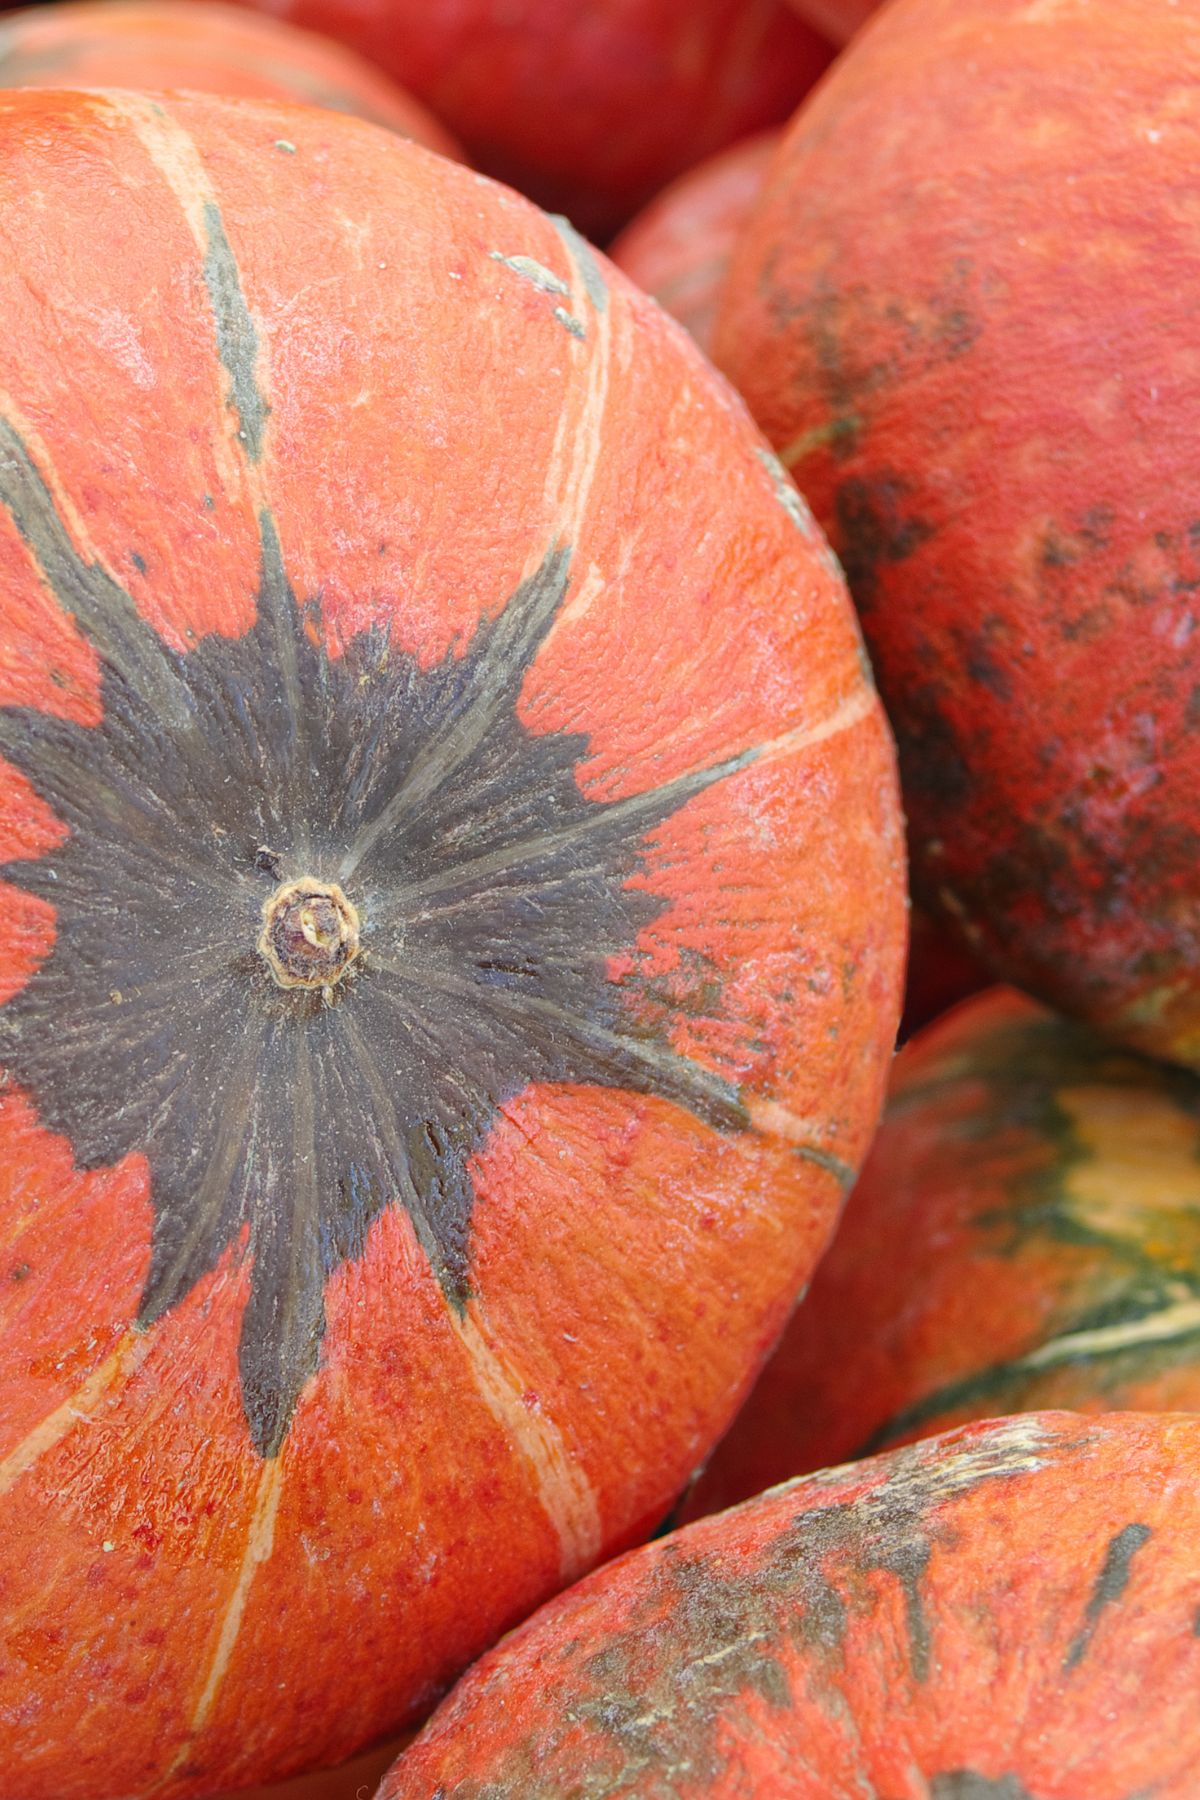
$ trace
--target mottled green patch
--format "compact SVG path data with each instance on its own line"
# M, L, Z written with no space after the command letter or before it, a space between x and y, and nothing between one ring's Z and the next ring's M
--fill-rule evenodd
M935 1615L923 1595L934 1554L953 1557L963 1542L943 1508L982 1483L1019 1476L1039 1467L1045 1438L1036 1422L1019 1420L934 1454L926 1444L894 1453L878 1465L876 1484L845 1495L837 1489L846 1476L830 1472L793 1484L794 1508L765 1547L739 1557L731 1542L721 1553L703 1550L704 1526L660 1546L653 1556L625 1566L624 1579L636 1586L622 1620L590 1654L577 1642L556 1649L547 1635L536 1647L539 1682L554 1695L554 1706L525 1731L500 1659L488 1680L487 1699L503 1699L513 1732L487 1781L453 1782L438 1791L451 1800L599 1800L627 1793L641 1800L673 1800L682 1792L703 1793L727 1776L731 1747L760 1737L762 1707L777 1720L780 1743L793 1743L788 1716L800 1702L847 1705L840 1682L848 1637L886 1657L899 1588L912 1682L920 1684L938 1675ZM944 1800L1021 1800L1020 1788L963 1786L976 1777L959 1770L934 1779ZM587 1602L572 1620L577 1633L588 1612ZM864 1772L872 1749L863 1745Z

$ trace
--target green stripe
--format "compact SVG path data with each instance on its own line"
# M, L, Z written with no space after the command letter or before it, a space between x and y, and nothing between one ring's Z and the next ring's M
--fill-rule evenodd
M219 355L231 383L231 402L239 418L239 434L249 460L255 463L261 459L266 421L270 410L257 384L258 335L245 300L236 263L216 203L207 202L203 211L208 245L202 269L215 319Z

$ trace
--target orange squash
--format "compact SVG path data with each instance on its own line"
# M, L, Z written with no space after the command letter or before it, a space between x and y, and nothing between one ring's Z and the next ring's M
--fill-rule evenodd
M208 1794L343 1758L424 1710L451 1674L565 1580L650 1529L726 1423L816 1257L874 1126L898 1005L905 897L892 746L838 570L736 398L654 306L572 233L508 191L374 127L327 111L203 97L9 91L0 104L0 792L0 1237L7 1255L0 1340L0 1790L11 1800Z
M1200 1085L1193 1076L1133 1057L1009 990L995 989L962 1005L907 1046L896 1063L886 1115L833 1242L770 1364L689 1499L685 1515L694 1517L743 1499L782 1479L992 1414L1052 1409L1200 1410Z
M1200 17L1194 7L1136 0L893 0L847 50L791 127L732 260L713 346L824 524L846 568L899 743L916 899L954 927L992 973L1154 1055L1200 1065L1200 635L1195 631L1200 562L1193 443L1200 406L1200 361L1189 295L1200 273L1200 242L1191 220L1200 139Z
M31 7L0 18L0 87L117 87L188 90L308 102L373 120L442 154L460 159L458 145L426 109L357 55L314 34L210 0L192 6L175 0L76 0L65 4Z
M1200 1419L1177 1415L1047 1413L974 1425L907 1449L797 1481L626 1556L552 1603L471 1670L384 1781L378 1800L821 1800L1132 1800L1195 1800L1200 1744L1197 1537L1200 1532Z

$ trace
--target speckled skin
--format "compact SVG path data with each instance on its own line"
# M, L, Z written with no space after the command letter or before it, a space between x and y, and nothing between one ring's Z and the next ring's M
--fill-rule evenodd
M1188 1416L1041 1414L980 1424L890 1455L813 1476L673 1535L602 1570L545 1609L472 1669L385 1780L378 1800L811 1800L1138 1800L1194 1800L1200 1752L1197 1532L1200 1528L1200 1420Z
M462 158L458 145L432 114L359 56L310 33L209 0L191 6L176 0L78 0L74 3L9 12L0 18L0 87L117 87L189 90L318 104L367 118L454 159Z
M1189 295L1200 268L1191 206L1200 138L1200 21L1194 9L1154 0L897 0L858 38L795 121L733 260L714 348L827 528L846 567L900 746L917 899L955 920L993 972L1161 1057L1200 1062L1200 637L1196 636L1200 525L1193 469L1200 375Z
M566 229L500 186L365 123L316 109L184 96L9 91L0 103L0 519L0 1062L0 1793L8 1800L202 1795L341 1760L423 1712L454 1672L580 1570L651 1529L730 1418L820 1251L876 1121L898 1008L904 929L903 861L894 757L844 584L739 401L655 306ZM330 994L277 988L255 946L277 880L340 880L363 926L356 975ZM404 1112L417 1083L435 1083L433 1111Z
M968 1001L906 1046L895 1065L886 1115L835 1237L772 1360L693 1491L681 1516L691 1519L747 1498L775 1482L977 1418L1039 1409L1200 1411L1200 1085L1194 1076L1137 1058L1009 990L997 989Z
M710 352L718 295L736 239L759 192L769 162L782 134L773 131L755 135L692 168L646 206L609 247L611 259L688 330L703 350Z
M246 0L251 4L349 44L424 101L466 146L476 164L552 210L566 212L581 231L602 243L668 182L699 160L761 128L785 121L831 59L832 47L781 0L519 0Z

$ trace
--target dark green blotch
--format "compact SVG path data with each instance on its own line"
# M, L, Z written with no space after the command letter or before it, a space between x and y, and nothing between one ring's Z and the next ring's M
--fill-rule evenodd
M1079 1665L1086 1653L1102 1612L1123 1594L1130 1579L1132 1559L1153 1534L1149 1526L1137 1522L1127 1525L1114 1535L1107 1546L1104 1561L1094 1583L1081 1628L1070 1648L1064 1667L1069 1671Z
M932 523L911 510L912 486L904 477L884 471L873 478L851 477L839 484L834 501L838 553L852 593L861 610L868 610L878 595L880 574L884 568L903 563L935 535Z
M1030 1790L1014 1774L1006 1774L997 1778L986 1777L968 1769L960 1769L933 1776L930 1785L931 1800L1037 1800Z

